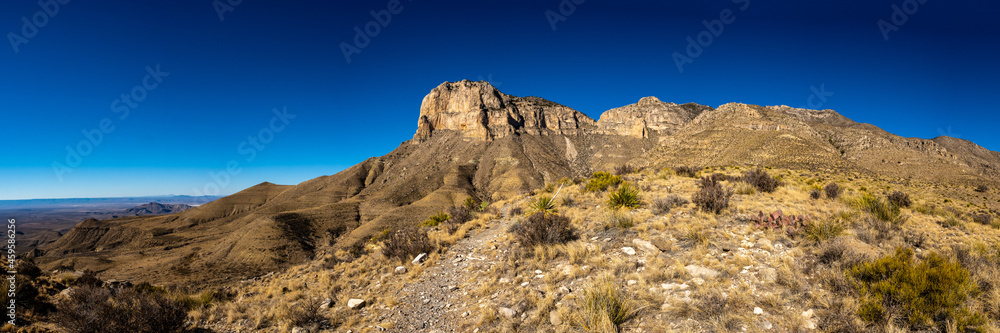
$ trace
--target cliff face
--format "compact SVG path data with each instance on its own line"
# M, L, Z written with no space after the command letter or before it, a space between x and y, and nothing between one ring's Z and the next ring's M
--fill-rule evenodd
M641 138L647 138L653 135L661 136L673 134L703 112L713 109L707 106L691 103L681 105L663 102L655 97L644 97L637 103L609 110L603 113L597 123L598 127L606 134L629 136Z
M529 134L543 134L547 130L554 134L576 135L581 128L592 127L594 120L570 108L536 97L516 97L504 94L487 82L460 81L443 83L429 93L422 101L415 140L421 142L427 141L435 132L444 130L459 132L465 137L491 141L511 135L520 131Z

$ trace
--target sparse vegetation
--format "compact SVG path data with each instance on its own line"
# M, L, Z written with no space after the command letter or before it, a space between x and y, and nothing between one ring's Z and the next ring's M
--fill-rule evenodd
M89 286L72 289L68 300L58 303L58 311L53 316L52 320L66 332L75 333L163 333L180 332L184 327L187 314L183 306L161 295L154 293L142 293L130 288L115 290Z
M416 228L411 227L402 229L388 235L383 243L382 252L386 257L404 260L422 253L428 253L435 250L426 233Z
M900 206L881 198L875 196L869 193L862 193L854 202L855 207L870 214L879 221L889 222L895 225L905 222L906 218L902 214Z
M543 212L537 212L527 218L516 223L510 228L509 232L514 235L516 241L526 248L531 248L537 245L560 244L576 239L576 231L572 226L569 218L554 214L546 214Z
M609 277L604 277L596 281L589 286L584 288L577 308L573 316L573 325L580 329L590 332L620 332L624 324L636 316L640 312L640 307L632 295L627 292L621 284Z
M742 179L743 181L752 185L762 192L771 193L784 184L779 180L771 176L765 171L762 169L758 168L753 170L744 172Z
M691 200L703 211L719 214L724 210L729 207L730 200L734 193L732 189L727 187L723 187L714 177L702 177L699 183L700 190L695 193Z
M610 209L631 208L638 208L641 203L641 199L639 195L639 190L629 183L623 183L618 189L610 193L607 202Z
M598 192L607 190L609 187L613 187L619 185L622 181L621 177L613 175L607 172L595 172L585 188L586 191L591 192Z
M904 318L910 329L920 330L935 327L945 332L948 325L955 325L960 332L972 329L984 323L982 315L971 311L962 305L978 288L972 281L968 271L959 264L934 253L929 254L926 258L919 262L914 258L912 250L899 248L894 255L882 258L874 262L857 265L849 270L848 275L861 297L858 313L862 320L871 323L884 323L894 318Z

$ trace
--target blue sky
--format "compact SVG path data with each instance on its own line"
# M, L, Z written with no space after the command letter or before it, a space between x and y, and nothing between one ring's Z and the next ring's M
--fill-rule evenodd
M995 62L1000 44L1000 6L985 1L875 1L801 2L752 0L698 1L400 1L243 1L219 13L212 1L149 1L72 1L43 8L37 1L6 1L0 4L0 30L7 38L0 51L0 130L0 199L232 193L266 180L289 185L339 171L366 158L385 154L413 135L422 96L443 81L485 79L508 94L541 96L597 117L602 111L654 95L665 101L698 103L715 106L730 102L832 108L851 118L909 137L957 136L1000 151L994 100L999 87L1000 67ZM705 21L728 20L694 58L687 53L688 37L708 42ZM355 27L366 29L379 32L346 60L341 43L355 44ZM894 5L908 15L885 38L878 21L893 23ZM674 53L691 59L678 71ZM22 17L41 24L25 29ZM822 89L825 100L811 96Z

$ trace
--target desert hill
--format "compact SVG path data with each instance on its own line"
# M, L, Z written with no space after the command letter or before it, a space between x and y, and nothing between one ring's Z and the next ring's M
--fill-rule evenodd
M178 214L85 221L46 248L39 261L44 268L68 267L97 269L105 277L156 282L207 284L265 274L315 257L322 251L356 248L375 233L418 224L432 214L460 204L469 196L490 202L521 195L564 178L580 178L624 164L641 167L758 165L862 174L894 181L930 181L964 186L995 185L1000 178L1000 155L964 140L943 137L932 140L899 137L870 125L856 123L831 110L810 110L729 103L716 108L692 103L678 105L647 96L634 104L606 111L597 121L571 108L536 97L518 97L504 94L486 82L446 82L433 89L422 101L415 136L384 156L374 157L333 175L319 177L294 186L264 183Z

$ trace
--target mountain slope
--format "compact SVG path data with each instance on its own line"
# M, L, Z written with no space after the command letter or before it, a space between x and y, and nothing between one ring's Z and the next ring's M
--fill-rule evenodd
M964 184L997 183L1000 155L965 141L945 138L930 140L901 138L867 124L858 124L830 110L819 111L729 103L716 109L703 105L665 103L651 96L637 103L605 112L597 121L573 109L540 98L508 96L486 82L444 82L423 98L415 137L384 156L372 158L336 174L316 178L291 187L265 183L176 215L153 217L131 217L82 223L56 242L46 247L40 262L47 268L66 266L95 268L119 279L206 283L258 275L313 258L320 252L360 247L371 235L420 223L428 216L462 203L468 196L493 201L520 195L565 177L578 178L625 163L645 167L755 165L836 170Z

